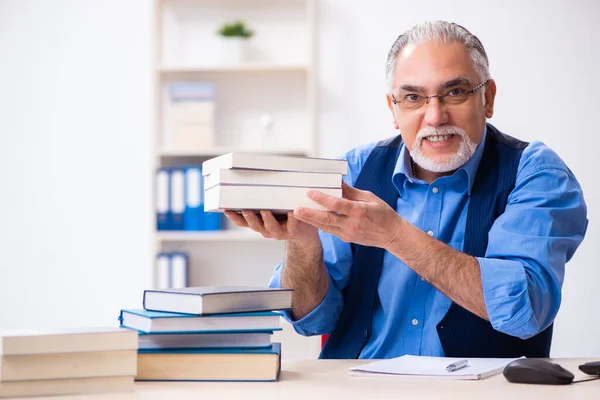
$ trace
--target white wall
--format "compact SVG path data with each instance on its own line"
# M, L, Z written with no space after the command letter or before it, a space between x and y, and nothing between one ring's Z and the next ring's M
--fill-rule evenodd
M150 113L151 109L151 1L86 1L74 0L40 1L1 0L0 8L0 328L49 328L65 326L116 325L120 308L141 306L142 290L150 285L151 235Z
M0 328L114 324L119 308L139 306L141 291L150 285L152 220L150 207L151 191L150 126L151 116L151 1L0 0L0 237ZM600 69L600 56L593 44L600 31L593 21L600 13L600 3L593 1L448 1L319 0L320 154L337 155L353 146L394 134L384 100L384 64L388 49L399 33L424 19L447 19L459 22L479 36L489 53L492 73L498 84L496 115L492 120L500 129L526 140L543 140L565 159L584 187L591 220L587 238L567 269L563 305L556 324L553 356L600 356L600 316L591 300L600 282L599 257L600 229L593 223L600 207L600 194L592 168L598 139L593 124L600 85L594 74Z

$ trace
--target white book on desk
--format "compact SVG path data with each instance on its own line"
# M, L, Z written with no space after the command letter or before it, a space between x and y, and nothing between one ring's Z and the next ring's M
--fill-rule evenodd
M461 358L435 357L406 355L395 358L382 360L350 368L349 374L353 376L369 376L398 377L443 379L476 380L483 379L501 373L506 365L517 358L467 358L467 366L454 371L448 371L447 366L461 360Z
M130 376L120 376L93 378L59 379L22 381L0 382L0 398L11 397L24 397L78 395L87 394L126 392L132 392L134 389L134 375Z
M94 352L128 350L135 350L138 346L138 336L127 329L108 327L91 327L78 329L36 330L16 330L0 331L0 356L46 354Z
M158 290L145 290L143 297L143 306L145 310L201 315L227 313L240 313L260 311L281 310L291 308L291 289L287 289L264 287L234 286L220 286L210 287L194 287Z

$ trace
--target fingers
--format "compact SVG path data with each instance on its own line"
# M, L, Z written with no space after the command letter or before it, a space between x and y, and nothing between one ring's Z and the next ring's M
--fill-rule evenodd
M349 214L353 206L352 201L337 197L333 196L317 191L312 190L308 192L308 196L313 200L319 204L323 206L329 210L335 212L345 215Z
M233 222L236 226L241 227L248 227L248 225L244 217L240 214L234 211L229 210L225 210L224 213L227 218Z
M273 238L281 240L285 238L285 230L281 224L270 211L261 210L260 212L265 229L269 232Z
M343 222L344 216L338 215L333 212L327 211L323 211L306 208L297 208L294 212L293 216L304 222L314 226L321 230L329 232L332 227L340 227Z
M253 211L249 210L242 210L242 214L248 224L249 227L255 231L261 233L265 237L270 238L271 236L265 228L261 218Z
M296 218L294 216L294 212L292 211L288 211L287 216L286 228L288 233L292 236L296 234L298 232L299 228L300 221Z
M346 182L342 181L342 191L343 197L350 200L361 201L366 201L371 199L372 192L357 189L347 184Z

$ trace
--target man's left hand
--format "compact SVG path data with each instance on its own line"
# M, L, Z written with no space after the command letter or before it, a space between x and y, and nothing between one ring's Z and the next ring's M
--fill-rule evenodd
M393 241L397 235L404 220L388 204L372 193L354 188L342 182L343 198L334 197L317 191L311 191L307 194L311 199L328 209L330 211L324 211L305 208L299 208L294 211L294 217L338 237L345 242L350 242L368 246L373 246L386 249Z

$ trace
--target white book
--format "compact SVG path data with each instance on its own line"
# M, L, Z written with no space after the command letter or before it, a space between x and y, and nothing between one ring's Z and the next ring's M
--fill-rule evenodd
M284 171L250 170L238 169L220 169L212 172L204 177L204 186L205 190L217 185L251 185L308 187L319 188L341 188L342 178L342 174L296 172Z
M233 210L271 210L280 213L295 209L299 207L303 207L321 210L327 209L308 197L307 193L311 190L317 190L323 193L340 198L342 197L342 188L317 188L319 189L300 187L266 186L228 185L217 185L205 191L204 208L206 212L214 211Z
M219 169L251 169L281 171L309 172L347 174L347 161L332 159L277 155L272 155L253 153L238 153L234 152L225 154L221 156L213 158L203 162L202 167L203 175L208 175Z
M135 350L76 353L45 354L25 355L4 355L0 357L0 382L57 379L87 378L117 376L135 376L137 365L137 349Z
M195 287L160 290L144 290L143 305L146 310L200 315L224 313L237 313L287 309L291 308L291 289L286 289L263 287L231 286L223 286L219 287Z
M154 349L200 349L223 348L250 348L267 347L271 345L271 332L249 332L247 333L210 333L188 334L141 334L139 349L143 350Z
M92 328L46 331L28 331L24 330L0 331L0 355L52 354L57 353L74 353L104 351L135 350L138 346L138 336L125 328Z
M12 397L62 396L65 395L72 395L100 393L132 392L134 388L134 376L117 376L115 377L91 378L69 379L42 380L14 382L0 382L0 398Z
M466 366L457 370L451 371L446 370L448 366L461 360L460 358L437 357L405 355L395 358L382 360L350 368L349 374L355 376L378 376L397 377L402 376L412 378L454 379L461 380L477 380L492 376L502 372L505 366L517 358L468 358Z

